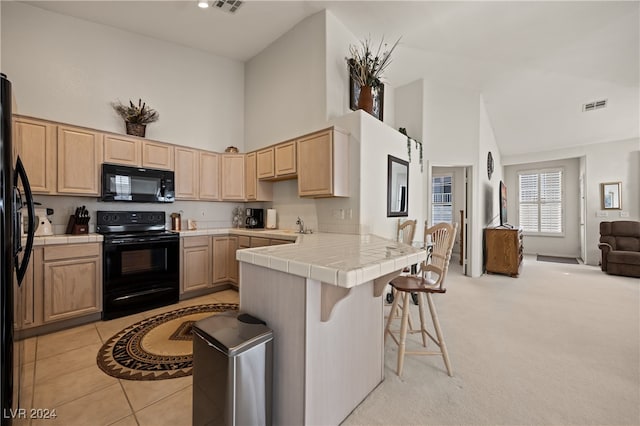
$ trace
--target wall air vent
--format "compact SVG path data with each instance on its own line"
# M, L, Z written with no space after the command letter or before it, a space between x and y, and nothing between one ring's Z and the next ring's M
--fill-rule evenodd
M582 109L583 112L591 111L593 110L605 108L607 105L607 99L603 99L603 100L594 101L589 103L583 104Z
M214 2L214 6L219 9L226 11L230 13L235 13L242 4L244 2L240 0L217 0Z

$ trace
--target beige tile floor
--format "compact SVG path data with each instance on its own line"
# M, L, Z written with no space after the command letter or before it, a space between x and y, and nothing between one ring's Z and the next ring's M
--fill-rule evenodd
M29 408L55 410L57 417L53 419L33 420L31 424L99 426L113 425L122 426L137 425L170 426L191 425L192 415L192 377L155 381L133 381L116 379L103 373L96 364L97 353L102 344L125 327L148 317L182 307L206 303L238 303L238 293L232 289L184 301L177 304L109 321L100 321L61 331L28 339L25 343L25 388L23 401L31 401Z

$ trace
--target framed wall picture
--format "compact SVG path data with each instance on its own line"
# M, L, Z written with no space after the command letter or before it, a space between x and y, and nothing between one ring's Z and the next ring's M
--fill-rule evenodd
M372 89L373 103L373 111L372 115L381 121L383 121L384 92L384 84L381 83L380 85ZM349 74L350 109L354 111L358 109L358 100L360 92L360 86L354 80L351 76L351 72Z
M621 182L612 182L608 183L601 183L601 193L602 209L604 210L611 209L618 210L622 209L621 202Z

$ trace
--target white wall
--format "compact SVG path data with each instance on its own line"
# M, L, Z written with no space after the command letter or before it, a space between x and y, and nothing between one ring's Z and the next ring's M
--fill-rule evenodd
M423 133L423 107L424 81L421 79L395 89L395 102L394 106L395 112L395 123L399 129L401 127L406 128L408 134L416 139L421 140Z
M347 64L345 58L349 57L349 45L356 45L358 40L330 11L326 11L326 109L328 119L340 117L351 111L349 107L349 75L347 69Z
M160 120L147 127L147 138L218 151L230 145L244 149L244 67L242 63L185 47L47 11L18 2L3 2L1 50L4 71L12 81L17 103L16 113L35 116L124 134L124 123L110 106L110 102L142 99L159 112Z
M576 158L552 161L505 166L505 182L508 192L508 211L509 223L515 226L519 226L518 217L518 200L519 196L518 185L518 173L529 170L536 170L554 168L561 168L563 172L563 195L565 202L563 212L563 223L564 235L560 237L550 237L534 236L525 234L523 244L525 253L569 257L580 257L579 192L580 159Z
M160 120L147 127L147 138L222 152L230 144L242 149L244 144L244 67L242 63L184 47L43 10L19 2L2 2L1 53L5 72L12 81L17 113L110 131L124 133L122 121L111 108L110 101L142 98L160 112ZM162 210L167 213L183 211L183 219L196 219L200 228L231 226L233 203L179 202L165 205L159 204L102 203L91 197L35 196L36 200L54 209L53 223L55 233L64 233L68 218L77 206L86 205L93 217L89 227L94 230L96 210Z
M322 128L326 122L326 99L325 12L321 11L303 20L257 55L245 63L245 118L246 152Z
M511 156L503 158L504 165L521 164L570 158L585 158L586 237L586 264L597 265L600 260L600 253L597 246L599 238L599 223L603 221L626 220L640 220L640 138L597 144L587 145L559 150ZM600 183L622 181L622 199L623 211L612 210L606 211L601 210L600 189ZM629 216L622 218L621 214Z
M368 225L370 232L376 235L395 239L395 235L398 218L388 218L386 214L387 208L387 163L389 155L408 161L407 140L405 136L362 111L356 111L362 118L360 157L361 164L360 177L361 197L360 195L361 223ZM425 216L423 200L426 192L424 188L424 172L421 172L418 158L414 150L409 167L409 178L408 217L403 219L416 219L418 223L416 228L415 241L422 241Z

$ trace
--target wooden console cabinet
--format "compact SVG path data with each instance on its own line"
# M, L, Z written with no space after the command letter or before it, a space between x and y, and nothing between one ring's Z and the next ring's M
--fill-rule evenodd
M485 268L488 273L497 273L510 275L512 277L518 277L523 255L523 235L521 229L498 228L487 228L485 231Z

